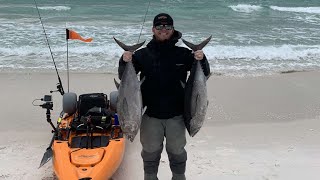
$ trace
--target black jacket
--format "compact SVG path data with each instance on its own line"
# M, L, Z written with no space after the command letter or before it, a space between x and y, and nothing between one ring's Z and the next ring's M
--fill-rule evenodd
M139 50L134 53L132 61L137 73L141 72L140 76L140 80L145 76L145 80L141 86L143 101L143 105L147 107L146 114L151 117L162 119L172 118L172 117L183 114L184 102L184 90L180 81L184 83L186 82L187 72L191 70L192 65L195 61L192 51L183 47L179 47L175 45L181 37L181 33L179 31L175 31L171 39L165 42L157 42L154 37L147 45L148 46ZM210 75L210 67L205 56L201 63L202 67L206 76ZM119 79L121 79L126 64L121 57L119 61L119 66L118 71L119 75Z

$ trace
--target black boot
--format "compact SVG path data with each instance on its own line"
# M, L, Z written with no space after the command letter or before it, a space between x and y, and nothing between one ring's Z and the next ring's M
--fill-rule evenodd
M144 180L158 180L157 175L158 174L144 174Z
M185 174L179 174L173 173L172 176L173 174L172 179L173 180L186 180L186 178Z

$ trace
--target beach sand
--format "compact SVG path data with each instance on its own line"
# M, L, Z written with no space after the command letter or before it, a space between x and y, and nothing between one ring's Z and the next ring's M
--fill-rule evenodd
M193 138L188 137L188 142L186 147L188 154L186 179L205 180L217 179L222 180L271 180L275 179L284 180L299 180L303 179L314 180L319 180L320 164L320 72L298 72L259 77L246 77L242 78L219 76L212 76L208 81L208 91L209 105L205 123L199 133ZM39 164L52 136L50 126L46 121L45 110L32 105L32 101L56 89L57 78L55 73L0 73L1 92L0 97L0 179L48 180L53 178L52 163L51 161L38 170ZM108 94L115 89L113 79L116 75L107 74L73 73L70 76L70 91L75 92L79 95L82 93L101 92ZM141 147L138 135L133 143L127 142L126 152L122 164L114 176L113 180L129 180L143 179L143 173L142 160L140 155ZM159 180L169 180L171 176L167 155L164 149L159 169ZM55 122L62 108L60 93L53 93L54 107L51 119ZM67 85L65 73L61 73L65 90L67 92Z

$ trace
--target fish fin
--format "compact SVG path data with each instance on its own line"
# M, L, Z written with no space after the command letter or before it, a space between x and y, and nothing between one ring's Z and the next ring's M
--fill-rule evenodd
M185 86L185 83L181 81L180 82L180 83L184 90Z
M143 116L146 111L147 109L147 106L145 106L142 110L142 114Z
M207 81L212 75L212 72L209 72L211 73L207 76L206 77Z
M123 50L133 52L142 46L145 42L146 41L140 42L142 43L135 44L131 46L126 45L118 40L114 37L113 37L115 41Z
M184 44L194 51L200 50L204 48L202 47L205 47L211 39L212 38L212 34L211 36L202 42L200 44L196 45L187 41L183 39L182 40Z
M190 132L190 136L193 137L199 132L200 128L198 129L192 130L192 132Z
M207 100L207 108L209 105L209 100Z
M117 89L119 89L120 85L116 80L114 77L114 82Z
M145 77L144 76L140 82L140 87L141 85L145 80Z

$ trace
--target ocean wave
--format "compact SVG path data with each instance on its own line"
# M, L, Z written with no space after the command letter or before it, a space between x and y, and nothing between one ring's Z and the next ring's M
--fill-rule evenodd
M210 63L212 71L217 74L230 75L234 76L268 74L291 71L302 71L320 68L320 61L318 57L320 56L320 45L309 46L303 45L262 46L232 46L213 45L207 46L203 49ZM117 73L118 61L124 51L115 44L93 47L83 45L75 47L70 43L69 52L69 66L70 70L78 72L100 72ZM26 70L37 71L54 70L50 53L47 48L33 47L25 47L21 48L0 48L0 70ZM59 70L66 70L66 47L53 47L52 49L56 64Z
M253 59L260 60L258 59L265 60L295 60L306 59L312 57L316 57L320 56L320 45L309 46L305 45L293 45L271 46L223 46L217 45L219 46L211 46L205 47L204 51L205 51L208 56L214 59Z
M39 9L44 10L50 10L63 11L67 11L71 9L71 7L67 6L45 6L41 7L38 7Z
M291 19L295 20L296 21L308 23L316 25L318 25L320 21L320 17L317 16L319 15L311 14L313 15L305 16L300 16L292 17Z
M284 7L274 6L270 6L271 9L279 11L291 12L304 13L320 14L320 7Z
M237 46L209 45L204 48L206 55L212 59L245 59L280 60L298 60L313 57L320 57L320 45L293 45L271 46ZM99 46L77 45L76 48L74 44L79 44L76 42L70 42L69 47L69 56L88 57L103 57L107 59L112 59L119 58L121 55L123 50L114 43ZM0 54L2 58L16 56L20 57L29 56L44 56L42 57L51 56L47 48L39 47L27 46L22 47L18 47L14 48L10 47L6 48L0 48ZM62 57L66 55L66 47L58 46L53 46L52 51L55 56ZM185 47L182 43L181 45Z
M239 4L235 6L229 6L231 9L237 12L250 13L252 12L261 10L263 8L260 6L255 5L243 4Z
M179 3L183 3L183 0L160 0L163 2L169 2L173 3L178 2Z

